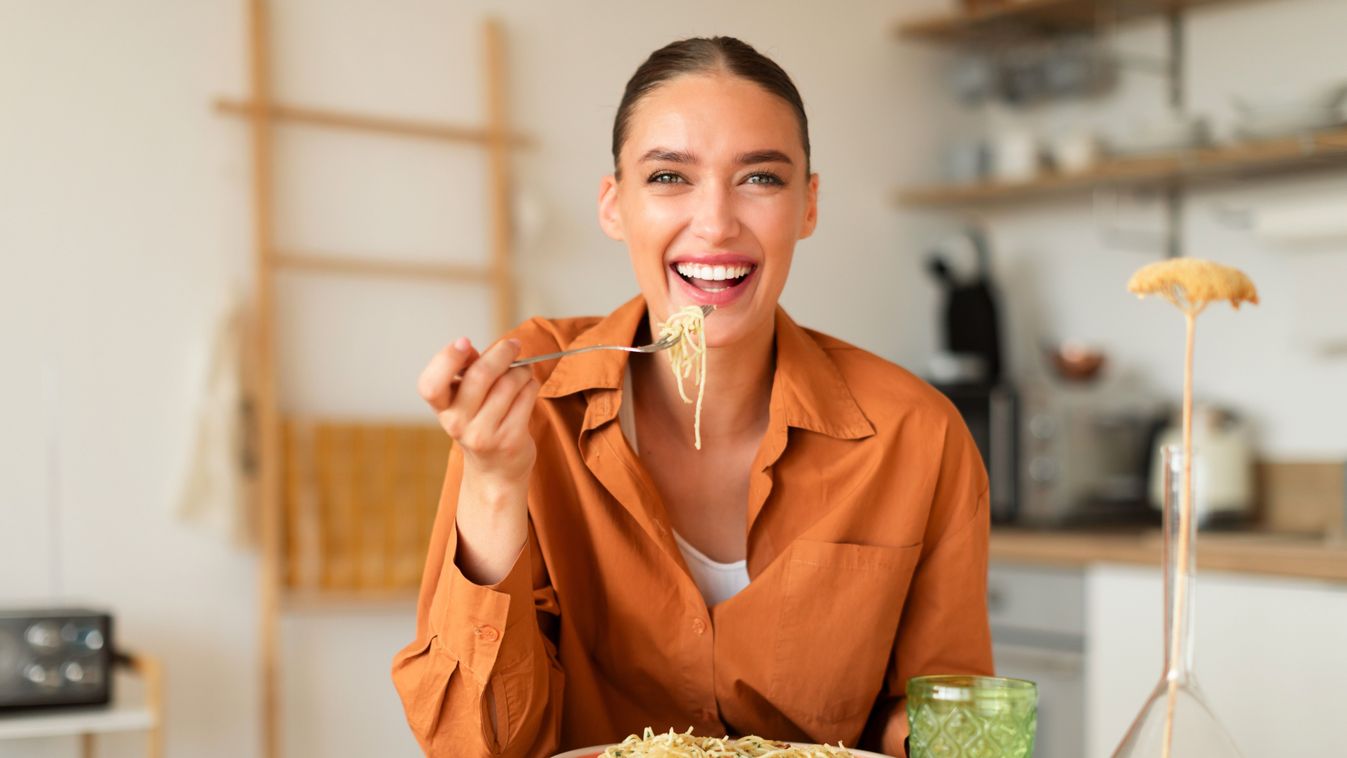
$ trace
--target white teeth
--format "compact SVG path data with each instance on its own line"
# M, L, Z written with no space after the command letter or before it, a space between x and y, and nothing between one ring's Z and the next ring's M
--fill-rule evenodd
M709 281L721 281L729 279L737 279L747 275L753 270L753 265L717 265L713 266L694 263L679 263L674 267L678 273L687 277Z

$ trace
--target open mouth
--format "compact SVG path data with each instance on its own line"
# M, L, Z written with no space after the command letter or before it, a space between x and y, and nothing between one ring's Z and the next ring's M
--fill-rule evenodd
M711 265L685 262L671 264L670 268L691 286L708 293L717 293L726 291L742 285L758 267L754 264Z

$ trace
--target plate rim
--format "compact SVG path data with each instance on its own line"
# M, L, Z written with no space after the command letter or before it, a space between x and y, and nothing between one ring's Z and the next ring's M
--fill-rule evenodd
M551 758L586 758L596 753L601 753L609 747L620 743L609 743L574 749L555 755ZM894 758L885 754L862 750L855 748L846 748L857 758ZM791 743L797 746L801 743Z

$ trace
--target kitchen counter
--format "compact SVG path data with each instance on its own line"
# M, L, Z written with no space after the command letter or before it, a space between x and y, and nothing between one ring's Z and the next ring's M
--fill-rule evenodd
M1198 569L1205 570L1294 577L1347 583L1347 542L1312 537L1252 532L1202 532L1196 542ZM1062 531L992 528L990 558L999 562L1061 566L1082 566L1097 563L1115 563L1160 566L1163 550L1162 533L1158 530L1118 532Z

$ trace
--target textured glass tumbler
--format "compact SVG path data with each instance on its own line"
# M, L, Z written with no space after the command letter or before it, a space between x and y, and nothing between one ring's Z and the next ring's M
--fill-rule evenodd
M1037 721L1037 687L1033 682L1009 678L960 675L914 677L909 680L907 688L911 758L1029 758L1033 754Z

